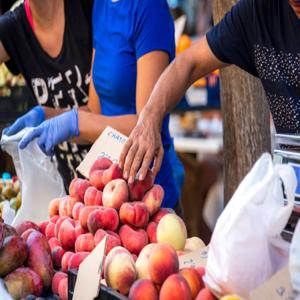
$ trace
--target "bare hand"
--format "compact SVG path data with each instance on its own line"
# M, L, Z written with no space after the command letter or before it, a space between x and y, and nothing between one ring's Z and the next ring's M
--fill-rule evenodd
M148 170L153 160L154 161L152 170L155 176L156 176L161 166L164 153L161 138L159 123L153 118L148 115L145 118L141 115L137 124L131 133L128 140L125 145L119 159L121 168L123 168L123 175L125 179L129 178L128 182L131 183L135 180L136 175L139 171L139 180L144 180Z

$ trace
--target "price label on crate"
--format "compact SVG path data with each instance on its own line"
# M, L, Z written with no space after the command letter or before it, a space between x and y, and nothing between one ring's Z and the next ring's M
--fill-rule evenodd
M77 169L81 174L87 178L89 178L89 172L93 164L97 158L104 157L108 158L115 163L118 163L120 155L124 145L127 141L127 137L121 133L111 127L107 127L93 145L83 161L82 162Z

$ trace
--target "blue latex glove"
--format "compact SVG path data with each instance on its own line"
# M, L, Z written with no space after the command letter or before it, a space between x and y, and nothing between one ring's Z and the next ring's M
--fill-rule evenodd
M4 134L9 136L17 133L21 130L27 127L35 127L41 124L45 119L45 114L44 109L40 106L36 106L24 115L16 120L10 127L4 129L3 132Z
M36 138L38 138L38 144L42 151L47 155L53 155L53 148L60 143L66 141L71 138L79 135L78 118L78 113L76 109L73 109L70 111L62 114L56 117L47 120L37 127L32 129L21 141L19 145L20 149L26 148L29 143Z

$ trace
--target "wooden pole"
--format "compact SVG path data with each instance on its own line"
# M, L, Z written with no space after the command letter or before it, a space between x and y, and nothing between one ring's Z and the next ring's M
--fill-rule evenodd
M229 200L241 181L262 153L267 151L270 152L270 113L262 86L259 80L236 67L229 67L221 71L221 101L224 131L223 137L224 141L224 197L226 204ZM216 24L224 15L237 1L233 0L214 0L214 19Z

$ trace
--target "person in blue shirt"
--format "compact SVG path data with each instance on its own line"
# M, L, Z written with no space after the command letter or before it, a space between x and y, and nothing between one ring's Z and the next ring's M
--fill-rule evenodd
M31 131L21 142L20 147L24 149L31 140L38 137L43 150L47 153L51 153L53 146L62 141L77 137L82 141L94 142L106 127L110 126L129 136L136 123L140 112L146 103L159 77L175 56L174 25L166 0L95 0L93 14L93 56L92 77L89 94L89 106L93 113L82 111L72 110L45 122ZM171 161L178 159L175 155L169 131L169 114L161 122L161 131L164 151L162 167L158 173L154 159L153 170L156 176L156 182L162 185L165 191L165 196L162 206L175 208L179 199L179 190L174 177ZM124 174L125 178L132 182L134 178Z

